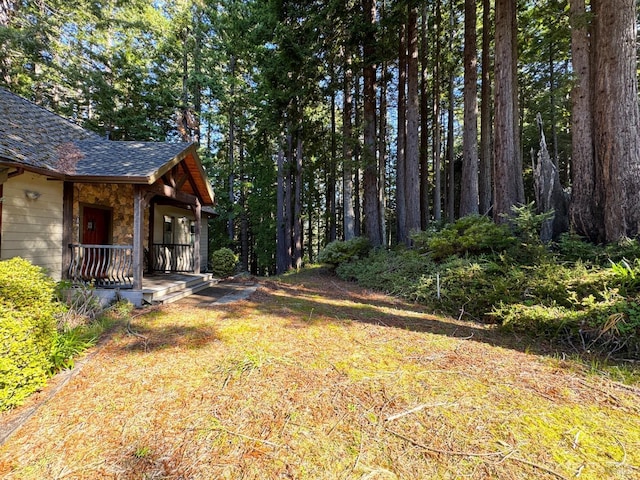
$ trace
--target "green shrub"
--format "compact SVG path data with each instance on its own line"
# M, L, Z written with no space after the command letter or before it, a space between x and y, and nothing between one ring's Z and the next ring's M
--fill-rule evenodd
M230 248L222 248L213 252L210 257L210 262L213 274L219 277L227 277L235 273L238 262L238 258Z
M0 262L0 302L24 314L26 318L30 318L33 326L33 334L43 350L49 350L55 329L55 315L60 312L60 305L54 301L55 282L47 276L41 267L35 266L26 260L17 257L12 259Z
M511 233L508 226L495 224L491 219L483 216L471 215L462 218L453 223L447 225L439 231L430 231L417 233L412 236L415 246L421 251L430 253L434 260L441 260L454 255L478 254L502 251L516 244L516 239Z
M336 270L338 276L347 280L355 280L362 286L411 299L415 297L416 286L422 277L429 275L435 268L435 264L428 258L413 250L398 249L389 251L383 250L375 250L368 257L339 265Z
M56 324L55 315L61 310L53 298L55 284L40 267L35 266L23 259L15 258L0 262L0 340L0 410L10 408L21 403L29 395L44 385L47 375L51 368L51 360L50 356L56 332L55 328Z
M50 350L44 349L42 338L36 334L37 330L32 318L25 313L12 308L0 302L0 411L6 410L22 403L27 397L45 384L50 367Z
M341 241L337 240L327 244L323 250L321 250L318 256L318 262L336 267L342 264L360 259L366 257L372 247L368 239L364 237L357 237L346 241Z

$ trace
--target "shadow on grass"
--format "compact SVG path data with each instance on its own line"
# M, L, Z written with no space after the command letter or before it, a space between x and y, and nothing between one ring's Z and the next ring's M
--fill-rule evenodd
M144 323L136 323L127 325L124 330L125 334L135 339L122 346L123 352L131 352L142 351L146 352L164 350L176 348L191 349L198 349L220 340L214 324L200 321L196 324L165 324L166 318L177 313L160 309L143 315L147 316Z
M460 319L434 314L425 306L365 289L353 283L345 282L326 270L318 269L289 276L282 282L267 282L262 292L277 300L256 302L255 308L275 313L284 308L290 309L297 318L291 322L298 328L313 321L313 317L321 317L328 321L352 321L468 340L523 352L541 355L555 355L563 358L569 356L588 365L624 366L627 370L640 371L633 362L608 357L596 351L583 351L559 340L553 340L521 332L508 331L498 325L479 322L462 315Z

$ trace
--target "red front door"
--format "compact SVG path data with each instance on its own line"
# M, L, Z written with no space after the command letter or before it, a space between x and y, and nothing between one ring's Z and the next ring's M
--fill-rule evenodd
M93 245L104 245L109 244L109 235L111 224L111 211L105 209L90 207L83 207L83 219L81 243Z

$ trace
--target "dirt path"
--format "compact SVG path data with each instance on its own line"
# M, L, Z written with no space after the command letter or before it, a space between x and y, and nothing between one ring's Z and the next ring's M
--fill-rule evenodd
M586 374L577 363L546 355L546 348L525 339L502 334L491 327L435 316L414 305L358 288L317 271L266 282L246 300L213 304L211 295L160 308L136 318L132 324L135 335L118 330L42 408L38 409L0 449L0 477L12 479L72 478L255 479L447 479L452 478L531 479L629 479L640 478L640 390ZM48 394L46 390L22 408L0 417L1 423L24 412ZM234 292L218 293L218 299Z

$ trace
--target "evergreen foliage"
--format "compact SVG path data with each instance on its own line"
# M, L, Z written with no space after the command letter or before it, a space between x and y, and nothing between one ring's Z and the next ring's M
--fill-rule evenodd
M357 237L350 240L344 241L337 240L330 243L318 254L318 262L330 265L334 267L366 257L371 248L371 244L367 238L363 237Z
M238 263L238 257L230 248L222 248L212 252L210 259L210 263L212 271L216 276L222 278L227 277L235 273Z

